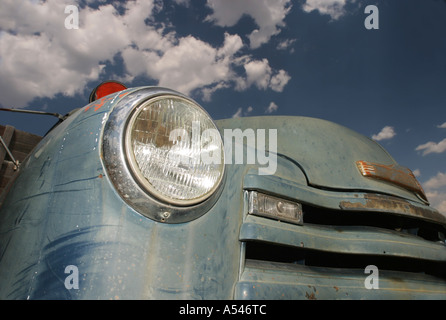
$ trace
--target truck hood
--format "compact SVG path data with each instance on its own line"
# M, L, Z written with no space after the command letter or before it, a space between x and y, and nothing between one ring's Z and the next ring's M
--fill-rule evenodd
M306 175L308 184L313 187L345 191L360 191L387 194L426 204L427 202L413 191L385 180L366 176L358 167L358 163L378 164L392 173L392 168L401 168L410 171L398 165L388 152L377 143L369 138L347 128L329 121L305 117L281 116L266 116L262 117L247 117L219 120L215 122L220 129L265 129L277 129L277 153L293 160Z

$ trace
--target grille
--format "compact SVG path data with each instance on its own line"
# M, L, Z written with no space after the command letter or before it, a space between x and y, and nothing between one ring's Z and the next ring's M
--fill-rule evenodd
M441 278L446 280L446 246L445 239L446 229L441 225L407 216L383 212L367 212L325 209L303 203L303 225L298 225L265 217L254 217L248 213L241 231L241 239L244 244L243 264L252 261L259 261L316 267L351 269L363 269L369 265L375 265L381 270L405 272L430 275ZM370 238L370 244L366 242Z
M252 260L269 262L276 262L313 267L320 267L350 269L359 269L363 270L367 265L374 265L378 266L380 270L385 270L426 274L446 279L446 262L417 259L381 255L351 254L335 253L280 245L258 241L247 241L245 248L245 258L247 262Z
M309 224L327 226L354 226L375 227L418 236L426 240L436 242L445 242L446 228L441 225L407 216L391 214L384 212L372 212L350 211L332 210L315 207L316 206L303 205L304 219L305 224Z

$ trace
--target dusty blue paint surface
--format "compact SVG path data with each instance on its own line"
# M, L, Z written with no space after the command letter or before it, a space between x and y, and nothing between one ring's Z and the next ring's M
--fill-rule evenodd
M202 219L185 224L173 225L156 223L134 211L126 205L114 190L107 177L101 162L99 144L103 122L111 104L107 103L95 112L93 108L80 111L49 134L30 156L28 161L22 165L22 171L2 208L0 228L1 243L0 276L0 297L10 299L75 299L191 298L231 298L239 267L238 230L241 219L241 193L230 188L221 196L218 207L213 208ZM67 265L77 266L79 271L79 290L67 290L63 282L67 276L64 272ZM240 191L242 184L233 182L235 189Z
M341 275L329 271L315 282L315 271L302 275L298 269L289 270L281 265L269 264L267 268L243 260L243 241L273 241L292 246L300 246L299 233L309 229L260 218L253 220L245 219L246 201L243 190L252 188L267 189L272 193L300 200L293 185L308 188L308 183L341 189L379 190L415 201L416 197L406 191L372 181L363 181L353 164L357 159L392 163L392 159L373 142L337 125L313 119L274 117L235 119L217 121L218 128L279 128L278 154L278 167L274 177L257 180L252 175L256 165L227 165L223 191L214 206L202 216L188 223L170 224L156 222L140 214L127 205L115 190L103 165L101 147L102 131L110 111L121 95L117 94L79 110L46 136L22 165L20 174L0 210L0 299L185 299L308 298L306 288L312 280L324 298L345 297L346 291L352 297L366 297L372 293L362 287L364 274L356 271L353 282L354 290L348 291L352 284ZM79 289L66 289L66 266L76 266L79 272ZM438 281L427 285L434 297L446 298L446 284ZM429 246L429 254L445 261L445 247ZM376 253L377 245L357 243L355 251ZM399 297L401 287L389 280L392 284L385 297ZM417 296L417 285L425 280L410 280L410 296ZM345 195L339 191L339 199L334 196L325 206L345 200ZM280 179L289 181L281 187L274 187ZM315 192L305 200L318 202ZM371 232L370 237L377 239L382 235ZM417 242L408 240L405 248ZM402 287L406 286L403 279L398 280ZM392 241L396 235L385 235ZM354 234L344 241L354 240ZM326 229L324 236L333 232ZM308 231L303 239L309 240ZM321 243L314 240L314 247ZM395 245L396 252L402 248Z

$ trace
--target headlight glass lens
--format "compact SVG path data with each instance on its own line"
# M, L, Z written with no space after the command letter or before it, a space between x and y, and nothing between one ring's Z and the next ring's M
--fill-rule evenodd
M198 203L206 199L216 190L222 179L224 171L224 153L222 139L214 123L208 114L193 101L178 96L160 96L147 101L137 108L129 121L126 134L126 151L130 166L135 176L142 186L160 200L178 205L190 205Z

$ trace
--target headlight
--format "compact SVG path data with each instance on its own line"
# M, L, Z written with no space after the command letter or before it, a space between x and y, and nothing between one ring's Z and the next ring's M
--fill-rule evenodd
M222 189L224 174L224 150L221 136L210 116L196 102L172 90L154 87L136 89L120 99L113 107L104 126L102 141L102 160L108 176L118 193L126 203L138 212L154 220L169 223L180 223L190 221L206 213L217 200Z
M202 108L192 101L178 96L166 95L150 99L137 108L131 117L127 126L125 143L127 157L132 171L141 186L157 198L165 202L177 205L191 205L201 202L209 197L219 185L223 176L224 166L224 160L223 143L215 125L209 116Z

